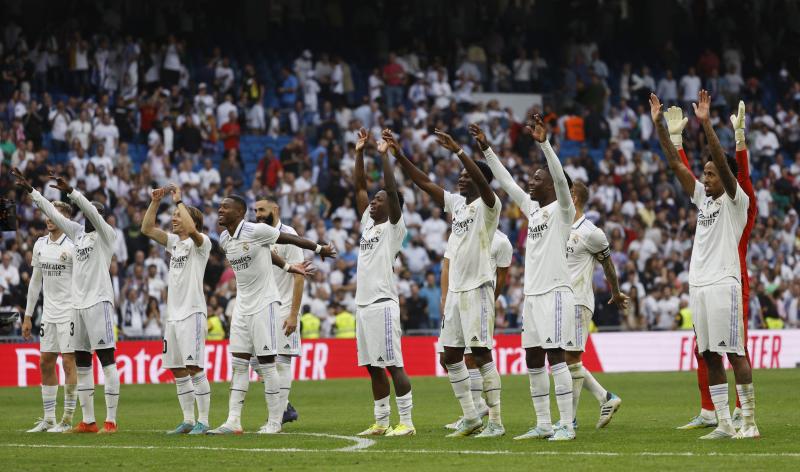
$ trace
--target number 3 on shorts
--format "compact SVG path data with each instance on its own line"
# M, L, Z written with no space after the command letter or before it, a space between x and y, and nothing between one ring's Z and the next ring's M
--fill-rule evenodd
M74 322L70 322L70 336L74 336Z
M163 339L163 347L162 354L166 354L167 352L167 340L165 339Z

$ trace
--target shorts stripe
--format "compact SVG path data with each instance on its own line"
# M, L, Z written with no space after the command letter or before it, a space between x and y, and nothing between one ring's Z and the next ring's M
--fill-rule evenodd
M486 343L488 336L488 313L486 295L486 290L489 285L485 285L480 288L481 303L480 330L481 342Z
M731 295L731 329L730 348L738 348L738 303L736 289L735 285L730 287Z
M196 327L195 346L195 355L194 357L199 366L201 363L200 352L202 329L201 323L201 319L202 313L195 313Z
M384 308L385 339L386 347L386 353L387 361L394 361L394 356L392 338L392 322L391 311L388 306Z
M576 345L578 348L582 348L582 333L583 329L582 322L582 307L579 305L575 305L575 315L576 337Z
M559 292L555 292L555 314L556 318L554 338L554 343L561 343L561 320L562 316L561 293Z
M110 303L106 301L107 302L102 302L103 304L104 313L106 326L106 334L107 340L110 344L113 340L113 326L111 316L109 309Z
M276 336L275 327L276 322L275 321L274 309L275 303L271 303L269 306L269 316L270 338L272 349L277 350Z

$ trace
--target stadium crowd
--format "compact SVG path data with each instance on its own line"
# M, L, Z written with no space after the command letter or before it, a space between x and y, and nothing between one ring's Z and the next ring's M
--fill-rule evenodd
M800 197L800 80L784 65L776 76L748 72L747 54L732 41L703 51L698 58L682 56L670 42L648 63L608 66L605 53L590 39L574 39L557 58L534 48L516 47L499 33L459 48L449 64L412 49L387 53L371 68L361 69L338 56L305 49L271 73L214 49L199 63L192 45L171 34L162 42L132 37L83 36L78 32L36 37L10 21L5 25L0 46L0 102L1 196L17 201L19 231L4 232L0 270L0 311L22 311L30 275L33 243L46 232L42 214L10 184L9 169L17 166L52 201L64 197L51 186L50 172L68 176L69 184L109 208L107 219L119 234L111 274L117 300L119 335L125 337L160 337L166 301L166 254L140 232L151 189L175 182L183 188L183 200L203 210L205 228L215 245L204 276L210 317L223 329L229 324L236 288L233 273L218 247L217 207L224 194L241 193L251 206L262 195L279 202L282 220L307 239L333 242L341 256L335 261L314 260L319 271L306 283L302 315L315 317L320 323L305 323L304 336L317 324L320 336L343 335L336 325L355 312L354 283L360 224L353 203L354 148L359 128L367 128L374 138L366 153L371 192L381 187L380 161L374 144L383 128L393 129L409 157L441 186L455 192L460 162L436 144L432 128L446 129L479 159L466 125L480 123L498 155L520 183L544 162L530 138L520 131L526 117L474 96L481 91L544 94L545 106L533 108L544 116L557 151L571 179L586 182L592 194L585 214L608 234L622 288L633 300L626 314L607 304L609 294L599 265L595 277L597 300L594 322L602 329L649 330L692 329L688 316L688 270L696 213L680 191L659 152L645 98L654 90L664 103L681 105L691 119L683 143L698 176L705 144L690 108L701 87L712 91L715 129L727 151L733 154L734 138L727 116L740 98L748 105L748 144L759 212L747 255L751 278L751 327L800 327ZM440 269L450 226L438 209L397 168L396 177L405 198L404 219L410 231L396 265L404 330L438 330L441 308ZM498 301L497 329L520 327L525 223L522 213L498 187L503 206L500 228L514 242L515 254L505 292ZM262 143L257 161L246 161L242 150L246 142ZM168 199L158 220L169 229ZM15 335L19 326L11 326L2 335Z

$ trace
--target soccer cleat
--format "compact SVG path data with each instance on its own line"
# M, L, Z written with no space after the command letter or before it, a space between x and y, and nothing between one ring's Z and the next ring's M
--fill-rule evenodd
M34 427L26 431L28 433L32 433L45 432L52 428L56 426L55 421L53 420L47 420L40 418L37 419Z
M287 407L283 414L282 423L283 424L296 421L298 420L299 415L295 408L289 403L287 403Z
M597 429L601 429L608 425L616 411L618 411L622 402L621 398L609 391L609 397L607 401L601 405L600 412L600 416L596 426Z
M71 430L72 433L98 433L99 430L96 422L86 423L82 421L76 427Z
M280 433L282 429L280 424L273 422L268 422L261 427L257 433L260 434L276 434Z
M367 429L357 434L357 436L381 436L386 435L392 431L391 426L381 426L376 423L371 426Z
M191 423L185 422L180 423L175 429L166 433L168 435L173 435L188 434L194 429L195 425Z
M445 437L452 437L450 438L460 437L464 437L469 436L480 431L483 427L483 421L479 418L475 418L473 419L464 419L458 429L452 433L449 434Z
M454 430L458 429L463 421L463 416L458 418L459 419L452 423L443 426L447 429ZM485 417L488 416L489 412L488 406L485 406L483 409L478 411L480 419Z
M215 429L209 430L205 433L208 435L238 435L243 433L243 432L240 426L234 426L226 423Z
M416 434L416 430L413 426L409 426L405 424L400 423L390 431L385 434L385 436L411 436Z
M734 411L732 415L732 423L734 427L737 431L741 430L744 426L744 421L741 408L737 407Z
M493 423L490 420L484 428L483 431L475 436L477 438L495 438L500 437L505 435L505 430L502 424Z
M705 440L726 439L730 439L734 437L736 433L735 428L734 430L732 426L729 422L728 424L720 424L715 430L710 433L699 438L700 439Z
M748 427L746 426L740 429L733 437L735 439L755 439L760 438L760 434L756 425L753 425Z
M541 428L537 425L537 426L532 428L527 432L521 435L514 437L514 440L541 439L546 439L551 437L554 435L554 431L551 427L550 429Z
M73 429L72 428L71 424L63 421L62 422L57 424L51 428L47 430L47 432L52 433L64 433L69 432Z
M710 419L706 418L701 415L698 415L690 420L690 422L682 426L676 428L676 429L683 430L699 429L713 427L717 427L717 422L716 418Z
M113 434L117 432L117 426L115 422L106 421L105 420L103 429L98 432L101 434Z
M575 430L579 428L577 418L574 418L572 423L573 425L573 430ZM560 428L561 426L561 422L560 420L553 425L554 430Z
M194 427L188 434L191 435L203 435L208 433L209 429L208 425L206 425L200 422L197 422Z
M574 440L576 436L574 431L570 430L565 427L561 427L563 428L556 429L554 434L547 439L550 441L561 441Z

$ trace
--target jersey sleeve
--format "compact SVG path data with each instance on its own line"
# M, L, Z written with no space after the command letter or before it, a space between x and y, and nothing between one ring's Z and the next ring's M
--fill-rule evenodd
M755 194L750 174L749 163L749 158L747 149L745 149L736 151L736 158L738 170L737 175L737 180L739 184L750 199L751 201L754 200Z
M35 189L30 193L34 202L50 220L66 234L72 241L76 241L83 229L82 225L71 220L59 212L52 203L43 196Z
M695 180L695 187L693 195L691 200L694 205L699 208L703 202L706 196L705 193L705 189L703 185L699 180Z
M25 312L25 317L32 317L35 308L41 291L43 278L39 262L39 247L41 243L38 240L33 249L32 264L32 274L28 288Z
M447 213L452 213L456 202L456 195L453 194L445 190L443 195L444 203L444 211Z
M171 253L172 248L180 241L179 237L176 234L172 233L167 233L167 243L165 247L167 252Z
M496 229L499 222L500 213L502 206L499 198L495 193L494 205L490 207L481 200L481 204L485 207L485 219L486 229L492 233Z
M589 252L599 261L603 261L610 256L610 246L607 238L604 232L598 228L595 228L595 230L591 232L585 243Z
M394 248L399 251L405 238L407 233L407 229L403 217L401 216L397 223L393 224L389 221L389 227L392 232L392 240Z
M202 233L203 242L200 247L195 246L196 250L200 255L204 257L208 257L212 248L212 244L210 238L206 235Z
M503 237L500 243L497 248L495 256L496 268L508 268L511 264L513 253L513 248L511 243L507 237Z
M518 185L514 181L509 171L505 168L490 146L483 152L486 162L489 166L493 174L498 180L503 189L517 205L522 206L526 204L526 200L529 199L529 195Z
M95 206L80 192L74 189L68 196L71 200L73 200L86 217L106 242L109 246L113 246L116 239L116 233L113 227L110 226L100 214Z
M361 216L360 222L362 230L368 223L370 218L371 218L369 214L369 207L367 207Z
M248 225L248 228L242 230L247 232L247 236L252 239L254 243L262 245L271 245L276 243L280 235L280 231L272 226L264 223L253 223Z

